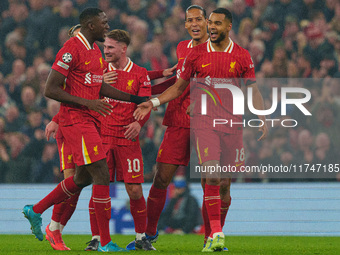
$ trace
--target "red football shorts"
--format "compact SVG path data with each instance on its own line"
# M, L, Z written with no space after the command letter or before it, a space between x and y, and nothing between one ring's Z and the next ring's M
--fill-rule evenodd
M182 165L187 166L189 162L191 149L190 142L190 128L168 126L164 134L164 137L159 149L156 161L158 162L177 165Z
M63 172L63 170L68 169L75 169L75 165L73 161L73 157L72 152L70 147L65 140L60 130L60 128L58 128L58 130L56 134L56 139L58 148L58 152L60 161L60 171Z
M195 146L198 158L200 165L207 161L216 160L220 162L220 166L233 167L233 171L239 172L241 166L244 166L245 158L245 154L243 144L243 134L230 134L217 131L204 129L205 130L197 130L199 129L193 131L194 135Z
M115 180L124 182L125 183L144 183L144 173L142 153L141 149L139 144L133 145L120 145L109 143L104 142L103 145L106 152L107 159L107 163L109 168L110 174L110 181L114 182ZM108 139L103 139L106 141Z
M92 122L86 122L84 123L78 123L73 125L67 126L59 126L62 134L65 140L71 149L74 163L79 166L86 165L93 163L102 159L106 157L102 144L102 141L98 131L98 127Z

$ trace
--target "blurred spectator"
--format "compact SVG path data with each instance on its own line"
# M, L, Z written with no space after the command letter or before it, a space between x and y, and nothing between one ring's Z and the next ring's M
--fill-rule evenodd
M21 91L21 101L19 105L19 109L21 113L28 114L35 108L37 107L36 102L36 93L32 87L28 86L24 87L23 87Z
M9 96L4 86L2 85L0 85L0 117L3 116L1 117L5 116L6 112L11 106L15 105L15 103Z
M306 52L311 58L311 64L312 68L318 68L323 56L327 54L331 54L335 51L334 50L333 46L327 41L326 42L325 36L321 30L315 24L311 23L308 27L305 28L305 33L308 39L308 44L306 48Z
M251 11L249 7L247 7L245 0L233 0L232 3L231 12L232 10L232 21L233 29L236 34L239 32L239 29L241 22L244 18L248 18L251 17Z
M43 183L58 182L64 179L60 172L59 168L57 148L57 145L53 143L47 143L44 147L41 158L35 160L32 165L31 182L36 183Z
M78 23L78 13L75 8L74 10L73 4L71 0L61 0L60 4L56 9L55 7L54 12L50 19L50 30L59 32L63 27L69 27ZM54 51L53 60L55 55L59 50L60 46L58 42L58 33L48 33L49 43L48 45L53 47Z
M29 65L33 61L33 57L41 50L45 49L48 45L48 39L47 35L50 34L50 27L45 24L49 24L50 18L52 14L51 10L46 7L46 2L43 0L28 0L29 4L30 10L29 16L27 20L27 27L26 46L28 50L29 56L28 61Z
M20 130L23 126L26 120L24 115L20 113L18 107L15 105L11 105L7 110L5 114L6 128L5 127L6 132L16 132Z
M195 227L201 225L202 222L200 209L196 200L190 193L189 187L187 185L185 178L182 176L175 176L173 181L174 185L174 194L168 204L163 211L158 224L158 228L160 231L162 230L168 233L179 234L191 233L194 231Z
M21 129L21 132L27 136L29 137L33 137L37 129L42 131L44 130L44 126L42 120L42 114L40 110L38 109L32 109L28 115L27 117L28 121Z

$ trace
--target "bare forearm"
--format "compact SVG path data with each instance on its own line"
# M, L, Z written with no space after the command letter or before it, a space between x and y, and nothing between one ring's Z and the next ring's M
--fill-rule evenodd
M46 97L50 98L63 103L79 105L86 106L87 100L83 98L71 95L59 87L57 86L46 86L45 93L44 93Z
M181 77L174 85L170 87L159 96L158 98L160 102L160 104L164 104L180 96L184 91L189 84L189 82L184 80Z

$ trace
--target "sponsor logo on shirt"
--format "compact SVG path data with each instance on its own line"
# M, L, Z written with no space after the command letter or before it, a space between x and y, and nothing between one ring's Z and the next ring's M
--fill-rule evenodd
M91 73L90 72L86 74L85 77L85 84L91 84Z
M212 64L210 63L206 64L202 64L202 68L206 67Z
M57 64L59 66L66 70L70 69L69 68L69 65L66 64L60 61L58 61Z

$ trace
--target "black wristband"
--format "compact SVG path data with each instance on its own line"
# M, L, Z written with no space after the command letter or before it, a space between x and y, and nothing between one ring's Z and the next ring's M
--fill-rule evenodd
M149 98L150 97L142 97L134 95L131 95L130 97L130 101L137 104L140 104L147 101Z

